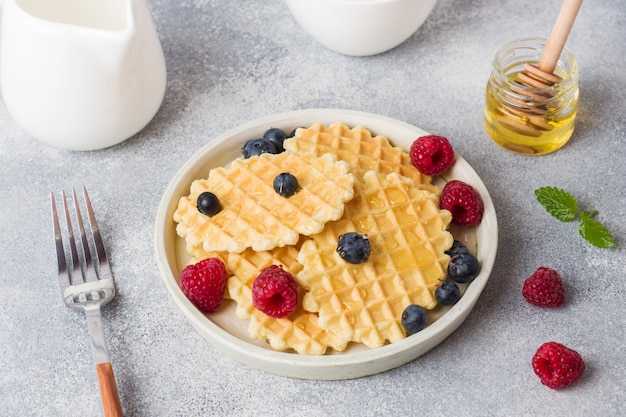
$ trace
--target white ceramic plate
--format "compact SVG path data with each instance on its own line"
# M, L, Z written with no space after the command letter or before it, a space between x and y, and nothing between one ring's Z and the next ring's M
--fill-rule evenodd
M459 179L471 184L480 194L486 207L481 225L469 228L455 228L451 230L455 238L467 242L477 255L481 265L481 272L475 280L464 288L461 300L451 308L438 308L430 313L429 320L433 321L422 331L398 342L373 349L357 344L350 345L345 352L317 356L275 351L264 341L254 340L248 337L247 322L236 318L234 302L227 300L219 312L205 315L195 308L184 295L178 286L178 274L189 258L185 253L183 240L177 236L172 216L180 197L188 194L192 180L207 177L211 168L224 165L241 155L241 148L246 140L262 136L263 132L272 127L282 128L288 133L297 127L308 126L317 122L328 124L339 121L351 126L363 126L376 134L384 135L395 145L407 150L415 139L427 133L416 127L384 116L356 111L329 109L314 109L277 114L244 124L210 141L182 166L165 191L156 216L155 233L156 257L166 286L177 305L195 329L213 345L224 353L252 367L283 376L307 379L331 380L355 378L382 372L402 365L419 357L437 345L458 328L472 310L488 280L495 259L497 246L497 220L492 200L482 181L468 163L460 155L446 174L446 180Z

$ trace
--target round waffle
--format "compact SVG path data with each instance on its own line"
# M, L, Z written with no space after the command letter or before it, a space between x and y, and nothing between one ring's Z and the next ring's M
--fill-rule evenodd
M326 126L320 123L316 123L307 128L297 128L294 137L286 140L283 145L285 149L294 152L312 152L317 155L328 153L334 154L341 160L348 162L352 173L359 179L368 171L373 170L382 174L397 173L414 181L415 187L439 194L441 190L432 184L431 177L420 173L412 164L409 155L400 148L392 146L386 137L379 135L375 136L368 130L359 126L352 128L342 123L336 123Z
M177 225L177 233L186 240L186 249L193 257L200 247L206 252L221 251L239 253L248 248L260 251L297 243L301 235L310 235L320 232L328 221L339 219L343 213L345 202L353 197L353 177L346 162L337 160L335 156L328 154L319 157L309 153L298 153L285 152L277 155L264 154L246 159L236 159L230 166L214 168L210 172L208 178L194 181L190 187L190 194L181 198L173 217ZM289 172L299 180L299 190L292 197L282 197L273 188L274 177L283 172ZM196 207L197 196L208 190L216 195L223 209L212 217L199 212Z
M309 290L302 300L305 310L319 313L319 326L333 333L344 342L361 342L372 348L403 339L405 335L401 322L402 311L410 304L418 304L430 310L437 304L434 294L437 284L446 279L446 268L450 258L444 252L451 247L454 238L447 230L452 213L438 208L438 198L435 194L415 188L413 181L394 173L385 176L370 170L363 175L363 182L355 181L355 197L346 205L343 217L337 221L328 223L324 230L303 243L297 258L304 268L298 274L298 280ZM339 236L348 232L359 232L367 236L371 245L371 254L366 262L354 265L346 263L336 251Z
M301 306L286 318L273 318L256 309L252 303L252 285L255 279L263 269L271 265L280 265L295 276L303 267L295 260L299 250L293 246L288 246L281 248L276 248L270 251L255 251L248 249L240 254L228 254L228 268L235 274L228 279L228 290L231 298L237 302L236 314L240 319L250 319L248 329L250 337L257 339L266 339L274 349L282 351L291 349L301 354L323 354L330 347L336 350L343 350L345 346L336 335L319 327L317 314L306 311ZM300 285L301 297L304 291Z

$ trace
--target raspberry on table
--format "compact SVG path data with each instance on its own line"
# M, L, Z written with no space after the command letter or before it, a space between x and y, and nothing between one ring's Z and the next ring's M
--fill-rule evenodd
M532 366L535 373L540 379L542 383L552 389L560 389L580 379L585 369L585 363L579 353L557 342L548 342L541 345L535 354L532 359Z
M532 275L525 280L522 289L522 296L531 304L542 307L556 308L562 305L565 300L565 293L561 278L557 271L553 269L545 267L539 267Z
M180 286L182 291L189 300L199 309L204 312L214 312L220 308L223 298L227 283L227 273L223 262L218 258L207 258L195 264L189 265L182 270L180 274Z
M455 157L453 149L447 138L436 135L428 135L417 138L412 144L409 151L410 157L413 164L422 174L429 175L439 175L445 172L451 166L454 161Z
M263 269L254 281L252 287L252 300L254 307L269 316L275 318L283 318L287 317L297 309L299 302L299 292L297 283L292 274L277 265L272 265Z
M451 180L446 183L442 191L440 198L440 208L448 210L452 213L452 223L462 226L469 226L479 224L482 219L484 211L484 205L482 199L478 193L471 185L459 180Z

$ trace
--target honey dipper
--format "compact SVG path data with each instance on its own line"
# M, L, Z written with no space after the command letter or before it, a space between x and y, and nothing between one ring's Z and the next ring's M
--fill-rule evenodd
M553 73L556 66L572 27L575 19L582 3L582 0L564 0L562 7L548 39L546 45L539 62L537 66L527 63L524 66L525 71L519 73L518 76L521 82L525 85L536 88L542 88L549 87L562 81L561 77Z
M563 81L562 78L554 73L555 69L583 0L564 0L563 4L554 25L538 64L525 63L524 70L517 74L518 83L525 87L536 88L548 88ZM531 92L524 88L519 88L512 87L511 90L526 97L530 102L517 98L509 97L522 106L508 107L513 112L527 119L529 124L524 124L511 119L501 120L510 128L524 135L537 137L541 135L541 130L551 130L552 126L545 119L547 112L542 106L533 106L534 101L540 102L553 95L548 92Z

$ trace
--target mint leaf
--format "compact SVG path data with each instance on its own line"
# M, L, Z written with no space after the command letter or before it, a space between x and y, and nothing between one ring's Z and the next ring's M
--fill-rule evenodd
M586 240L593 245L600 248L608 248L614 246L614 239L607 229L599 222L592 218L597 212L593 211L585 212L580 212L580 217L579 234Z
M563 222L569 222L575 219L578 214L579 218L579 233L581 237L591 244L599 248L609 248L614 246L614 239L608 230L599 222L593 218L598 212L594 210L588 211L579 211L577 202L573 195L563 190L556 187L541 187L535 190L535 194L539 203L554 217Z
M577 202L572 194L556 187L542 187L534 191L539 203L554 217L563 222L569 222L574 219L578 211Z

